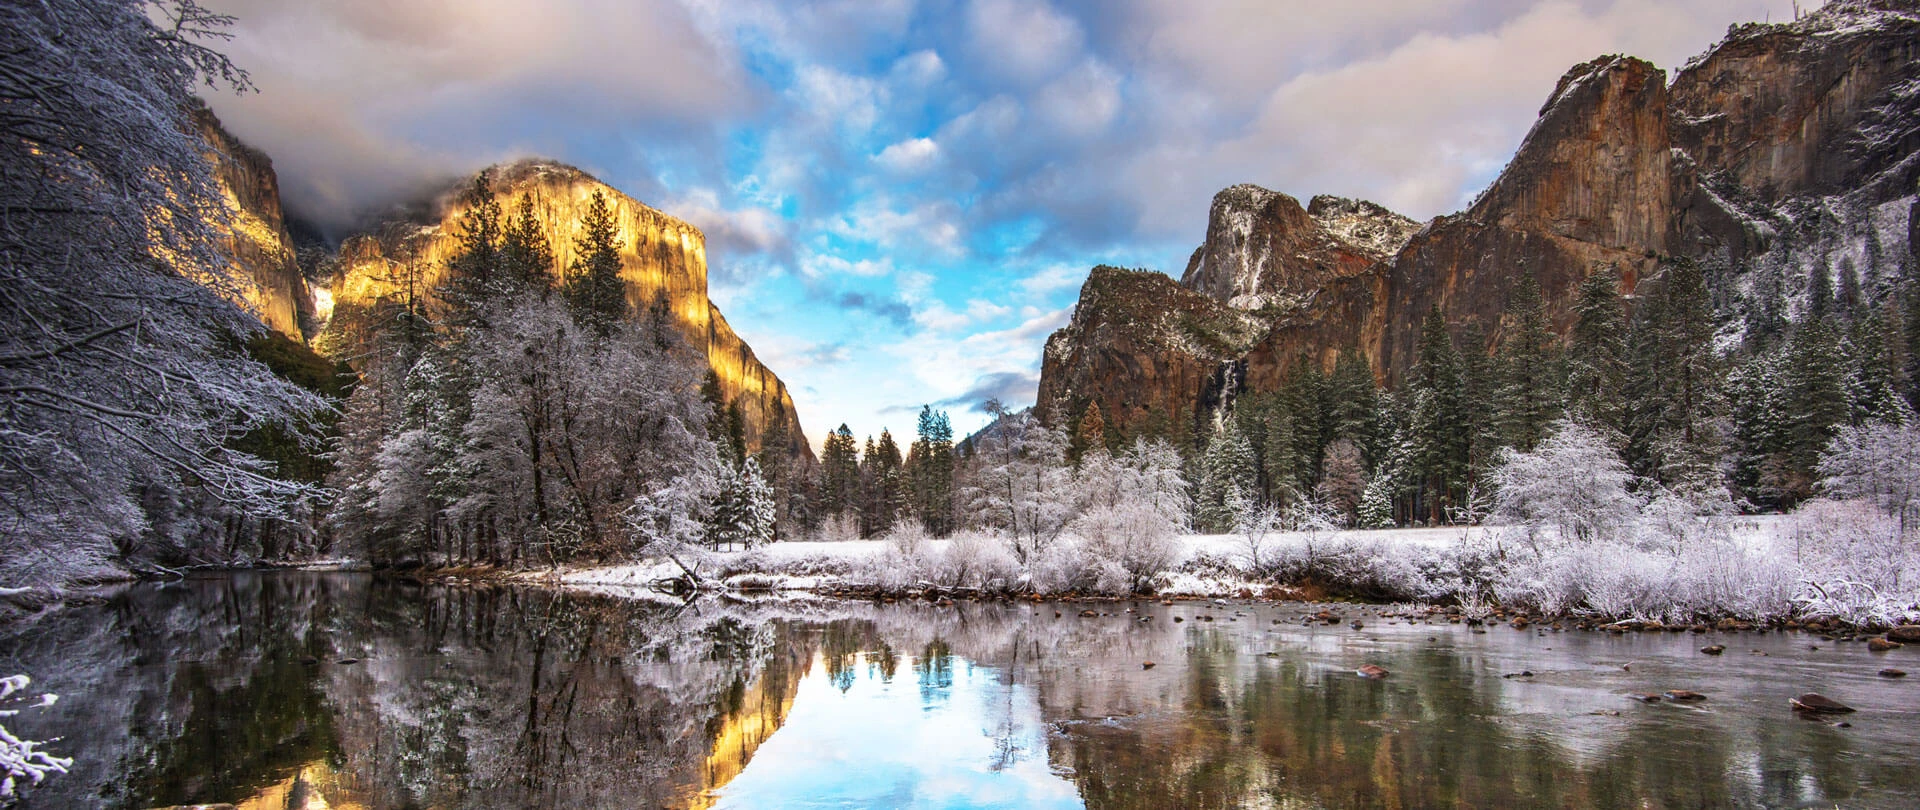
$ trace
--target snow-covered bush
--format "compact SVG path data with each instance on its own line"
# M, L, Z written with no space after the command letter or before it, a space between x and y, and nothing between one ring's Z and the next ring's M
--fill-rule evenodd
M1822 491L1833 497L1868 500L1896 519L1902 534L1920 527L1920 424L1895 425L1877 423L1860 426L1841 428L1828 445L1818 464Z
M1837 501L1819 497L1802 505L1790 518L1778 539L1782 555L1789 555L1798 564L1805 587L1802 595L1803 611L1811 615L1842 619L1856 623L1888 623L1900 617L1919 615L1913 606L1920 596L1920 555L1911 532L1903 532L1899 519L1867 499Z
M1010 542L994 535L976 532L961 532L950 538L943 553L939 557L930 577L934 583L945 587L996 590L1008 588L1019 578L1020 566L1014 556Z
M1735 512L1734 505L1724 488L1691 492L1678 492L1661 486L1641 510L1636 538L1639 545L1646 548L1660 548L1676 554L1696 545L1725 539L1725 518Z
M1117 458L1099 450L1084 458L1074 480L1079 514L1066 529L1075 540L1073 549L1051 557L1046 564L1057 567L1050 573L1074 582L1074 588L1112 593L1133 593L1148 590L1153 578L1178 563L1182 552L1178 536L1189 520L1185 480L1181 477L1179 453L1164 442L1138 442ZM1085 557L1077 574L1057 568L1072 562L1074 557Z
M1279 508L1271 504L1248 505L1244 503L1234 503L1234 510L1238 517L1233 530L1244 553L1246 569L1257 574L1266 567L1264 558L1282 524L1282 514ZM1233 494L1237 501L1244 501L1244 496L1237 492Z
M1627 488L1632 477L1619 457L1597 432L1575 421L1566 419L1555 422L1551 433L1533 452L1504 451L1491 477L1496 487L1494 518L1526 528L1526 540L1536 545L1556 540L1589 542L1618 536L1633 525L1639 504Z
M1101 591L1143 592L1153 577L1177 564L1181 551L1176 526L1150 504L1134 502L1115 507L1101 506L1085 514L1074 523L1072 531L1081 538L1082 547L1107 570L1102 572Z

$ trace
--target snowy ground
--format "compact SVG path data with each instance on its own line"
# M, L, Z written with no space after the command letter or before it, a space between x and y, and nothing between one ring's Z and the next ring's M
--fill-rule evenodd
M731 590L786 593L872 586L882 579L887 566L898 564L886 541L866 540L782 542L751 550L711 553L698 565L702 576ZM1261 548L1262 560L1303 554L1310 542L1316 549L1346 549L1377 558L1441 554L1467 544L1514 543L1520 540L1511 530L1498 527L1445 527L1323 532L1313 536L1300 533L1275 533ZM1183 535L1176 561L1160 579L1157 589L1163 596L1228 597L1266 593L1271 583L1242 574L1248 559L1248 543L1238 535ZM631 593L680 576L680 567L665 559L624 565L572 568L521 575L580 589ZM1736 517L1725 526L1731 538L1750 549L1767 548L1786 525L1784 516ZM946 554L952 540L929 540L921 553L936 556ZM1222 564L1188 565L1198 559Z

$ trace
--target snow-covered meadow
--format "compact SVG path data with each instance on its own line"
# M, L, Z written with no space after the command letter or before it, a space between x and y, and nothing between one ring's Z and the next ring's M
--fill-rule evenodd
M628 565L562 569L537 576L576 586L652 587L693 584L705 588L938 595L1127 595L1264 598L1326 595L1455 606L1470 616L1502 610L1547 616L1689 624L1729 619L1759 622L1818 619L1881 627L1920 619L1920 554L1915 545L1913 462L1903 450L1917 442L1915 428L1885 426L1844 430L1822 465L1828 494L1784 515L1742 515L1721 491L1630 493L1630 478L1599 436L1568 421L1538 451L1510 454L1492 477L1497 492L1483 525L1369 530L1335 529L1326 519L1247 508L1227 534L1178 534L1164 514L1132 496L1153 491L1139 470L1116 476L1124 485L1051 535L972 530L937 540L909 523L878 539L775 543L740 551L694 551Z
M1854 504L1821 501L1793 515L1733 516L1697 522L1694 542L1676 549L1629 543L1552 543L1515 525L1273 533L1255 548L1245 534L1181 535L1171 566L1151 576L1150 591L1166 597L1284 598L1305 593L1458 606L1470 615L1489 613L1496 605L1533 614L1690 623L1728 618L1764 623L1799 618L1836 619L1859 625L1885 625L1920 619L1920 577L1849 552L1877 538L1874 515ZM1061 587L1075 579L1063 565L1097 565L1065 546L1032 571L1020 568L1004 538L972 533L948 539L895 537L887 539L774 543L757 549L711 553L700 562L710 587L738 591L874 592L901 595L1119 595L1126 590ZM522 575L583 588L646 589L678 580L682 570L671 561L659 560Z

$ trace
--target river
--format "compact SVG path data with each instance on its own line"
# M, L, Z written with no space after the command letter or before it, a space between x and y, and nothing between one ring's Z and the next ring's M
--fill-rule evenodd
M245 808L588 807L648 808L1809 807L1913 808L1920 787L1920 681L1877 677L1882 667L1920 668L1912 649L1881 653L1800 633L1604 633L1404 621L1348 604L1337 624L1301 622L1320 606L1180 602L876 604L807 599L670 601L657 597L498 585L422 585L351 574L245 572L123 587L99 599L0 628L0 675L23 671L59 702L3 720L10 729L76 761L29 795L24 806L138 808L218 801ZM1789 696L1816 690L1860 709L1852 715L1807 719L1788 709ZM1632 694L1691 689L1704 701L1641 703ZM1390 671L1378 680L1355 674L1368 663Z

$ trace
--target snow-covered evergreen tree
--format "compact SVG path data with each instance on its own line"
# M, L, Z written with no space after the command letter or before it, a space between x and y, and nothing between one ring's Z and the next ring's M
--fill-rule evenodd
M1234 504L1250 503L1256 491L1257 460L1250 445L1238 428L1236 420L1228 418L1220 420L1202 458L1200 468L1200 481L1196 496L1195 519L1202 532L1217 533L1230 531L1240 516L1233 511Z

